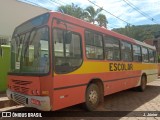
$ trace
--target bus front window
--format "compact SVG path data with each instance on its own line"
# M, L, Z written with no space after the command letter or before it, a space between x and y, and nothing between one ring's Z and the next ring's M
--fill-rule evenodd
M12 71L23 73L48 73L49 71L49 59L48 57L49 53L48 40L49 42L48 28L46 27L42 27L44 28L34 29L29 33L23 34L24 38L21 40L20 37L16 39L15 38L15 43L13 40L12 47L13 45L12 54ZM20 38L21 41L19 41ZM15 44L18 43L20 44ZM19 42L16 42L17 41Z

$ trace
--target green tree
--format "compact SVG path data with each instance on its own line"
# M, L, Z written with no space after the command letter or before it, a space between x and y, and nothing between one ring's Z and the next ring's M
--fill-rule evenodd
M103 14L98 14L96 21L98 22L99 26L102 26L100 27L105 26L103 27L107 28L107 24L108 22L106 16Z
M100 8L96 10L95 10L93 6L89 6L85 9L88 13L89 21L94 23L96 21L98 14L104 9Z
M92 22L94 24L96 20L98 23L98 25L102 27L102 26L107 27L107 23L108 23L106 16L100 13L100 12L104 9L100 8L96 10L91 6L89 6L85 9L83 9L77 5L76 5L72 3L72 5L69 5L61 6L56 10L59 12L60 12L76 17L80 19L82 19L88 22Z
M95 10L93 6L89 6L83 11L87 11L88 15L87 17L88 17L90 23L91 21L94 25L95 21L97 21L99 26L102 26L107 27L107 23L108 23L106 16L103 14L101 14L101 12L103 9L104 8L99 8Z
M155 38L156 37L155 33L160 30L160 25L156 24L157 25L146 25L134 26L134 25L132 26L128 25L124 27L126 28L123 28L113 29L113 31L120 33L135 39L141 41L147 40L149 39L151 40Z
M77 18L81 18L79 19L83 18L84 13L83 15L83 9L76 5L72 3L72 5L61 6L56 10L59 12L60 12L73 16Z

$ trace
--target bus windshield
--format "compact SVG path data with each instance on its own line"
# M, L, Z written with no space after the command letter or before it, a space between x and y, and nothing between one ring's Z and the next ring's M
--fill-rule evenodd
M11 51L11 72L30 73L48 73L49 71L49 60L48 56L49 52L48 41L48 27L41 27L43 28L36 29L30 32L28 32L24 34L22 34L12 39L11 46L12 44Z
M30 30L28 30L26 28L23 29L24 25L22 25L15 30L11 43L11 73L34 73L38 74L42 73L48 73L49 71L49 31L47 26L39 27L30 27ZM26 29L26 30L21 33L20 32L18 29L24 30L25 29ZM32 19L31 23L33 21ZM29 23L24 23L27 24ZM17 33L18 30L18 35Z

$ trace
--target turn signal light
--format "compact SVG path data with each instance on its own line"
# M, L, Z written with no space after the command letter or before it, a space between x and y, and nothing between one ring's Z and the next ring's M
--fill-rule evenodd
M42 95L49 95L49 91L42 91Z

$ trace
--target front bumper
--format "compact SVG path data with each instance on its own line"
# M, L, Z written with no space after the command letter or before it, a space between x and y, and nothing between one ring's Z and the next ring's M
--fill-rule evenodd
M11 91L10 89L7 89L6 94L7 92L7 97L12 100L18 103L19 104L21 104L25 106L26 107L31 107L36 108L43 111L50 111L51 109L50 100L49 96L32 96L26 95ZM40 105L33 104L31 101L32 99L36 99L36 100L40 101Z

